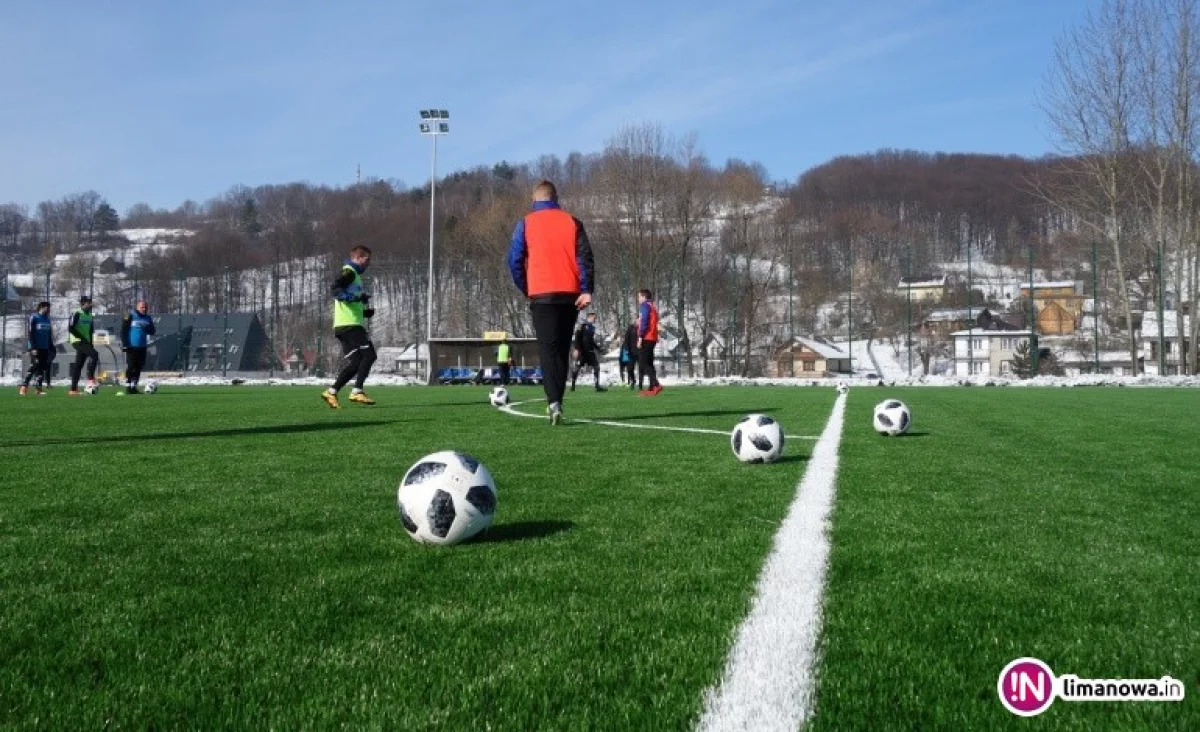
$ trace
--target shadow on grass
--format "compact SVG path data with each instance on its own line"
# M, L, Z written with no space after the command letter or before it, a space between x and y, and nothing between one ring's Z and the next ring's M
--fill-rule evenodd
M362 409L366 410L371 409L413 409L464 406L490 406L485 395L472 401L454 401L421 403L415 404L410 403L396 404L390 403L385 395L376 405L364 406L352 404L346 400L346 395L344 391L341 396L343 408ZM167 397L171 399L184 396L191 397L226 397L232 387L228 387L219 391L210 387L203 393L194 391L172 390L166 393L161 392L152 398L158 398ZM324 407L324 403L316 400L323 389L315 387L313 392L313 404ZM366 392L371 393L368 385ZM185 387L190 390L195 387Z
M617 422L676 417L695 417L728 416L736 415L742 417L751 414L769 414L777 408L763 408L759 409L713 410L657 413L636 415L626 415L614 417L600 417L594 419L602 419Z
M779 463L795 463L806 462L810 460L810 455L784 455L774 462Z
M372 420L338 423L312 423L277 425L184 432L42 438L37 439L4 441L0 442L0 449L54 445L73 445L144 441L223 437L236 437L260 435L281 435L351 429L362 427L394 424L406 420Z
M926 437L932 436L930 432L924 431L911 431L903 434L898 437L902 439Z
M548 537L574 528L574 522L559 520L546 520L544 521L526 521L494 525L470 542L472 544L509 542Z

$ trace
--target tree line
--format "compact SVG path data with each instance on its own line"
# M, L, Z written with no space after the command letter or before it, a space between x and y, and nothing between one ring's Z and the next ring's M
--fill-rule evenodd
M434 332L446 336L501 329L528 335L528 311L510 282L504 258L514 223L528 208L530 187L543 177L557 183L564 205L586 223L595 249L598 273L596 308L615 332L634 316L633 293L643 286L655 291L672 337L678 340L685 372L696 373L692 346L719 341L727 372L760 373L775 346L794 335L823 333L896 337L909 327L897 283L968 255L997 264L1036 266L1072 277L1091 277L1091 245L1102 244L1103 295L1109 308L1120 313L1124 342L1136 364L1136 312L1170 288L1181 313L1197 301L1198 265L1195 104L1200 88L1194 0L1105 0L1061 37L1039 98L1059 150L1042 158L888 150L834 159L786 182L771 182L761 164L734 159L714 164L693 135L675 136L653 122L630 125L615 132L600 151L475 167L450 173L437 182ZM234 188L205 202L185 201L172 211L135 204L120 219L120 226L178 228L196 232L180 247L143 257L133 277L158 298L197 310L224 307L254 309L288 339L310 338L325 325L324 279L347 249L360 243L374 250L373 286L399 305L379 322L381 337L398 344L423 341L428 262L429 186L370 180L341 187L297 183ZM34 206L0 205L0 246L12 264L34 266L52 254L74 253L83 258L117 227L101 196L90 191ZM1199 321L1179 319L1180 336L1195 344ZM981 305L985 295L958 288L950 298ZM1197 371L1193 347L1188 371Z

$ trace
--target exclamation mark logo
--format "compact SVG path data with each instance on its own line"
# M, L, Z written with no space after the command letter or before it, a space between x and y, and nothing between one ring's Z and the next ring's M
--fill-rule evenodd
M1026 717L1038 715L1048 709L1055 697L1055 682L1053 674L1049 666L1040 659L1025 657L1010 662L1001 672L997 685L998 694L1006 709L1016 715Z

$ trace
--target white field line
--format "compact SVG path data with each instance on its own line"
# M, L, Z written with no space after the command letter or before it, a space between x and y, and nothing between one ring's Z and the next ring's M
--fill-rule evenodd
M576 418L570 418L570 421L591 424L625 428L721 435L728 438L732 430L719 430L699 428L638 424L622 422ZM519 402L514 402L499 409L504 412L515 416L540 419L549 419L548 415L530 414L516 411L515 407L525 404L542 401L544 400L527 400ZM796 435L785 435L785 439L794 440L818 440L816 436Z
M707 732L734 730L798 730L813 712L817 644L821 625L821 602L829 552L828 520L833 503L846 396L839 395L827 424L814 449L792 505L775 538L774 545L759 577L751 610L739 628L718 687L707 690L698 729Z

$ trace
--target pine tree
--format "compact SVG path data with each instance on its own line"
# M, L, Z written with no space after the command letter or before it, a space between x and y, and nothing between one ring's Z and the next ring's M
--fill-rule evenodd
M1029 342L1024 339L1016 348L1013 355L1013 372L1018 378L1025 379L1030 378L1031 374L1032 364Z
M253 199L247 199L242 208L239 218L239 227L246 236L252 239L256 238L261 232L263 227L260 222L257 208Z
M102 242L107 239L109 234L120 229L120 220L118 215L114 208L106 200L98 206L93 216L93 228Z
M1025 379L1032 377L1032 355L1028 341L1022 341L1015 350L1013 356L1013 373L1020 378ZM1039 354L1037 375L1046 375L1061 376L1066 374L1062 364L1054 353L1046 349L1042 349Z

